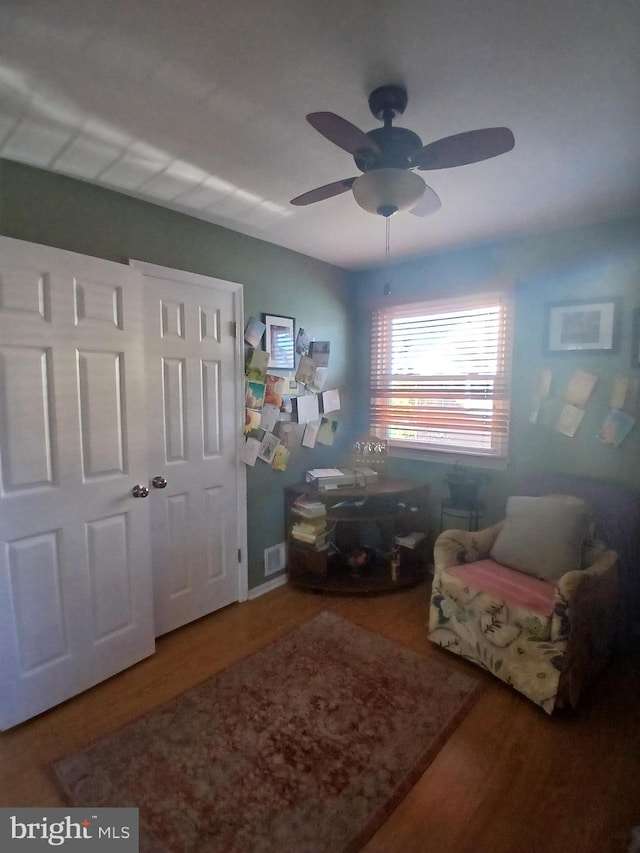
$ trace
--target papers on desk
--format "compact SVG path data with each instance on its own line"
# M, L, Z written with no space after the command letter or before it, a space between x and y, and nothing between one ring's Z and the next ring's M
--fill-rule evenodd
M325 469L311 469L306 472L306 481L314 484L320 489L331 489L356 485L356 478L354 472L333 468Z

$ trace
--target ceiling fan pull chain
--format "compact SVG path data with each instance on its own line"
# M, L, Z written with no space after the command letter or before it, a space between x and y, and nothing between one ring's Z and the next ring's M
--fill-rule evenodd
M389 265L390 245L390 226L391 222L390 217L385 218L386 228L386 233L385 254L386 264Z
M385 251L385 260L386 274L385 276L386 280L383 289L384 295L389 295L391 292L391 285L389 273L390 259L390 228L391 220L388 216L385 220L385 230L386 234Z

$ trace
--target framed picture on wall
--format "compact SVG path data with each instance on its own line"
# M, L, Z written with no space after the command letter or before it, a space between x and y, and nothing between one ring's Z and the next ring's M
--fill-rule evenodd
M295 341L294 337L295 325L295 319L291 317L267 314L263 314L262 318L266 328L264 339L264 349L270 353L268 368L293 369L295 365Z
M636 308L633 314L632 334L631 341L632 341L631 348L631 363L633 367L640 367L640 308Z
M576 300L546 304L546 349L548 353L565 352L612 352L618 349L619 338L620 299L604 299Z

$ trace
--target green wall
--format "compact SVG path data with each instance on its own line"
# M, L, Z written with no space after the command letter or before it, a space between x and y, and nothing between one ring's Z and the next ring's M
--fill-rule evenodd
M124 263L134 259L241 283L244 291L245 319L266 312L294 317L315 339L332 341L328 386L341 388L341 425L333 448L295 449L287 472L276 472L260 460L247 470L248 558L250 589L264 583L263 550L284 540L283 486L302 480L305 469L345 462L352 439L350 429L353 400L350 385L354 382L349 357L352 335L349 323L349 287L346 274L340 269L256 239L133 198L66 177L0 159L0 234Z
M433 254L394 265L387 271L362 269L351 276L356 288L356 309L360 317L366 317L368 299L382 297L384 284L389 281L393 293L389 298L455 292L483 281L506 279L515 283L516 309L514 343L511 458L506 470L491 470L484 492L489 506L485 523L502 517L506 495L513 493L521 473L534 469L554 470L565 473L594 477L637 486L640 482L640 427L638 423L618 449L604 445L595 437L608 410L615 376L640 377L640 369L631 366L631 337L633 309L640 307L640 217L550 233L494 242ZM622 306L620 347L616 353L576 354L546 354L545 349L545 303L557 301L603 297L620 297ZM540 369L550 369L553 377L551 395L560 397L572 372L579 368L597 375L599 380L586 407L586 414L573 439L551 428L529 423L533 395ZM397 474L432 482L434 528L439 524L438 506L443 493L443 481L448 465L395 459L391 465ZM360 340L356 358L357 370L367 376L368 339ZM366 412L366 388L359 398L359 411Z

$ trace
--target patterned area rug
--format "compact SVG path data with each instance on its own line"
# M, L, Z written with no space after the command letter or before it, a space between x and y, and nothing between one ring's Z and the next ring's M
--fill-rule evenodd
M479 694L481 681L431 657L424 657L350 623L330 612L323 612L262 650L78 753L58 762L54 768L71 806L137 806L140 810L140 850L149 853L214 853L335 853L358 850L411 788Z

